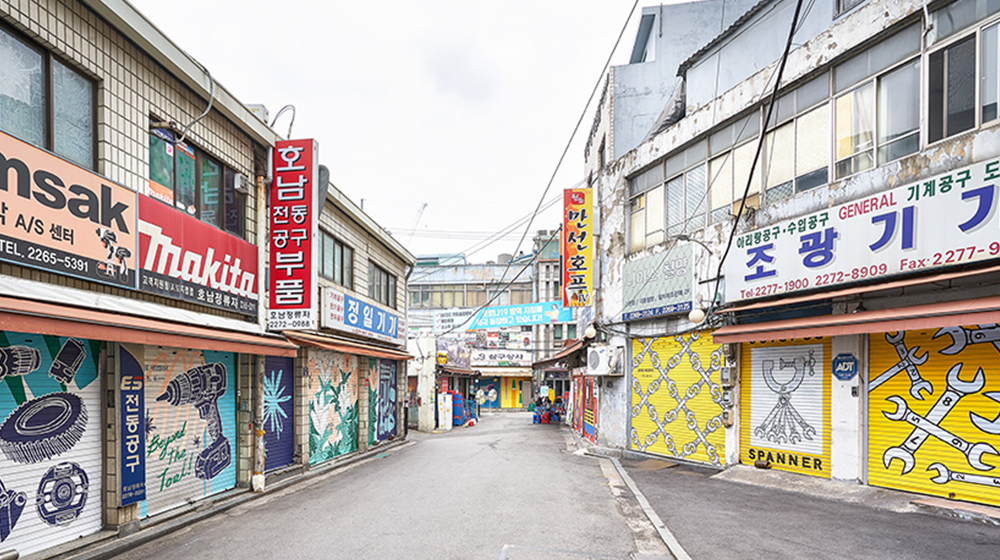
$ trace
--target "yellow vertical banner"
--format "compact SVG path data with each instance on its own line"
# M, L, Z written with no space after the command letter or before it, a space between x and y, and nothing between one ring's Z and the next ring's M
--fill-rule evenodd
M592 188L566 189L564 193L563 225L561 239L561 251L563 275L562 299L564 307L581 307L590 306L593 292L593 207Z

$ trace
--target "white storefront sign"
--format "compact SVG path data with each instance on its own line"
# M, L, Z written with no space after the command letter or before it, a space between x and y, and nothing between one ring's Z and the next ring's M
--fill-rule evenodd
M726 301L731 302L819 288L824 288L884 277L966 264L1000 257L1000 218L997 211L1000 176L1000 160L990 160L948 173L916 182L802 217L782 222L738 236L725 266Z

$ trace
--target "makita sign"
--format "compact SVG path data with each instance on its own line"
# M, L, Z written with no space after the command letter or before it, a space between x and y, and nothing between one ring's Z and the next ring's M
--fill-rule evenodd
M259 297L258 290L258 254L255 246L146 196L139 196L140 290L249 315L256 315Z

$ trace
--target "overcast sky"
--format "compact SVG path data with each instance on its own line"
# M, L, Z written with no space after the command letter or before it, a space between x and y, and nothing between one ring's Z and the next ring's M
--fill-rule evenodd
M635 0L446 0L361 2L304 0L221 2L201 0L129 0L180 47L208 68L215 79L245 104L262 103L274 114L287 103L297 107L292 137L314 137L320 145L320 161L330 168L332 182L400 241L415 254L466 252L484 238L533 212ZM593 103L546 199L554 197L583 178L583 148L595 111ZM500 252L513 252L524 229L523 225L511 236L469 256L471 262L494 260ZM642 6L641 2L611 63L627 63ZM530 231L558 227L560 203L538 216ZM287 134L290 116L287 112L274 126L281 136ZM426 203L416 231L411 237L421 206ZM521 250L530 251L530 235Z

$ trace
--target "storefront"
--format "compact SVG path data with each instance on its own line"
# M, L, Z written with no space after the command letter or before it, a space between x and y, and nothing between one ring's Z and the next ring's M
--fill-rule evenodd
M580 435L592 443L597 444L599 409L599 398L600 386L595 377L585 375L587 368L577 368L572 371L573 386L573 428Z
M270 356L265 359L265 368L263 384L263 419L265 462L265 471L270 472L293 464L296 432L294 419L295 401L293 378L294 359L289 357L276 357Z
M482 398L482 407L489 409L521 409L527 407L533 393L532 386L531 370L527 367L479 367L478 371L481 377L477 380L479 385L476 391L477 400Z
M722 347L713 341L710 332L704 331L684 335L632 339L632 383L630 402L629 446L631 450L722 467L726 460L725 413L729 410L720 376L723 367L726 363Z

